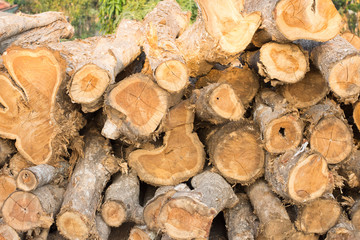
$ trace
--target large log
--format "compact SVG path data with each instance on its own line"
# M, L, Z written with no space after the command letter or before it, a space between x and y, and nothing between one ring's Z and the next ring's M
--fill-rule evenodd
M3 174L0 174L0 211L2 207L4 202L8 197L11 194L16 191L16 182L14 178L14 177L9 174L5 173L1 173ZM1 211L0 214L1 216Z

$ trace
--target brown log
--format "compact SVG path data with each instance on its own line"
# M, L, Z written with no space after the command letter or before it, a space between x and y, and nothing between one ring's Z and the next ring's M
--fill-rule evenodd
M307 73L303 79L296 83L292 84L287 84L280 87L280 91L284 98L292 105L297 108L306 108L312 106L316 104L326 96L329 91L327 83L325 79L318 70L313 69Z
M258 29L255 33L253 37L251 42L255 47L260 48L265 44L272 41L272 36L266 30L262 29Z
M300 119L297 109L291 107L282 96L265 88L258 96L256 101L256 105L254 113L254 120L259 124L265 149L271 153L282 153L288 150L296 148L301 142L303 133L303 125Z
M360 50L360 38L356 35L352 33L347 31L347 32L342 33L341 36L343 38L353 45L356 49Z
M121 81L106 94L105 100L107 119L102 131L102 135L111 139L116 139L123 135L129 142L138 142L145 139L150 139L165 115L168 108L168 94L153 82L151 78L142 74L135 74Z
M143 215L143 207L141 207L139 203L140 185L139 181L135 172L130 172L128 175L126 174L117 175L110 186L106 190L104 201L101 208L101 215L104 220L106 224L112 227L119 227L123 222L130 221L134 222L137 224L144 224Z
M140 226L135 226L131 229L128 240L155 240L157 236L157 233L149 230L148 231L147 226L143 225L138 225Z
M359 102L356 102L353 110L353 119L356 126L359 131L360 128L360 106Z
M59 212L65 190L54 185L47 185L37 189L33 193L27 192L17 191L11 194L3 204L2 211L5 222L14 229L20 231L27 231L38 227L49 228L54 222L55 215Z
M257 127L251 122L244 120L245 121L232 122L222 126L209 136L207 142L207 150L209 154L210 160L220 173L224 177L230 182L234 183L249 184L253 182L258 178L262 176L264 172L264 151L261 145L260 133Z
M195 132L193 132L194 112L194 106L187 100L180 103L171 109L164 120L163 127L166 133L163 142L163 146L158 148L142 149L136 150L130 153L128 160L129 166L135 170L141 180L153 185L175 185L187 180L198 173L203 169L205 158L205 154L203 146Z
M9 169L11 173L13 176L17 176L21 170L29 167L34 166L31 162L27 161L20 153L17 153L10 159L9 164Z
M196 88L199 89L205 87L210 84L215 83L226 83L230 85L233 89L238 98L243 104L246 108L253 99L258 91L259 87L259 81L258 77L252 70L247 67L242 68L234 67L230 67L221 71L216 69L212 69L207 75L198 79L196 83Z
M236 194L239 199L239 203L232 208L224 210L224 214L227 230L227 235L229 240L254 240L256 235L257 235L259 223L258 219L253 212L252 207L246 194Z
M207 0L196 0L200 9L196 22L183 33L177 40L177 45L184 57L189 70L189 74L194 77L205 74L210 71L214 63L218 62L225 65L233 61L238 56L240 52L244 50L251 41L252 37L259 26L261 21L260 12L246 14L243 10L243 2L235 0L217 0L216 2Z
M219 175L210 171L206 171L192 178L191 184L195 188L191 191L180 191L176 193L165 203L160 212L158 220L159 221L163 231L167 233L170 237L177 239L202 238L207 238L209 235L211 224L214 217L225 208L229 208L233 207L237 204L238 200L230 185Z
M360 232L355 229L351 222L346 215L347 214L343 212L340 217L339 220L335 226L330 229L327 233L325 240L355 240L360 239Z
M340 170L341 175L345 177L346 181L350 188L355 188L359 186L360 186L360 151L358 150L354 150L347 159L341 163Z
M324 156L326 160L329 164L336 164L341 162L349 156L353 149L352 131L348 124L340 107L334 101L326 100L308 109L302 116L303 119L309 123L306 132L307 137L310 141L310 147Z
M0 240L19 240L21 239L19 235L13 228L6 224L1 221L1 218L0 221Z
M16 191L16 182L13 176L12 176L8 174L1 174L0 177L0 210L1 210L2 207L4 202L8 197L11 194L15 191ZM1 211L0 211L0 215L1 215Z
M15 146L13 142L9 140L0 138L0 166L2 166L6 163L7 163L9 159L10 159L13 154L15 154L16 150ZM0 109L1 107L1 102L0 104Z
M66 148L69 143L79 136L78 131L83 125L84 121L81 115L75 109L66 95L65 88L65 63L57 52L54 52L45 48L38 48L33 50L14 47L7 50L3 55L4 64L11 76L13 81L6 74L0 74L0 84L2 87L0 91L1 104L6 107L0 110L0 120L2 123L0 127L0 135L12 139L16 139L16 146L20 154L27 160L35 164L43 164L57 161L60 156L68 154Z
M291 41L299 39L307 39L324 42L334 38L340 31L343 25L341 16L340 16L331 0L317 0L313 1L307 0L299 0L295 1L289 0L247 0L245 3L245 11L249 12L260 11L263 19L261 27L269 33L274 41Z
M57 12L47 12L33 15L22 14L0 15L0 22L2 27L0 31L0 55L12 44L24 46L27 45L33 45L46 44L54 42L58 42L62 39L73 37L74 30L70 23L66 19L63 13Z

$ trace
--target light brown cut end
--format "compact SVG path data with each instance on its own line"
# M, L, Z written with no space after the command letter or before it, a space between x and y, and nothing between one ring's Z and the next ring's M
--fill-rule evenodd
M123 205L115 201L107 201L102 205L101 212L102 217L106 224L112 227L119 227L126 219L126 210Z
M288 40L306 39L324 42L332 39L339 33L343 25L341 17L331 0L282 0L278 2L274 11L274 17L279 30Z
M23 168L24 169L33 166L33 164L32 164L25 159L21 154L17 153L10 159L9 164L9 168L13 176L17 176Z
M216 213L215 209L210 209L205 205L199 202L188 197L182 197L169 200L162 208L159 217L159 221L163 227L163 230L171 237L176 239L179 238L183 239L202 238L208 238L212 221Z
M0 211L4 202L8 197L8 196L16 190L16 182L14 178L10 176L6 175L1 175L0 178Z
M354 122L358 129L360 130L360 105L358 101L355 105L354 109L353 110L353 116Z
M341 37L348 41L350 43L358 50L360 50L360 38L356 35L350 32L346 32L342 34L341 33Z
M93 64L87 64L74 74L69 90L69 94L72 100L77 103L82 104L90 104L97 101L104 93L106 89L110 83L110 77L106 71Z
M296 83L292 84L288 84L284 85L281 89L282 94L290 104L297 108L304 108L312 106L319 102L319 101L325 97L328 91L328 88L326 80L318 70L312 70L307 73L303 79Z
M129 234L128 240L154 240L156 235L155 233L151 232L146 229L146 226L136 226L132 228Z
M161 87L171 93L183 91L181 90L185 89L188 84L189 80L189 76L187 68L185 64L179 61L175 60L171 60L163 63L159 65L156 69L155 74L155 78L160 87Z
M308 56L300 47L294 44L283 44L272 42L263 45L260 50L260 59L261 65L266 76L272 79L276 79L282 82L287 83L295 83L303 79L306 73L309 69L309 65Z
M20 240L20 238L16 231L12 228L9 226L5 224L0 224L0 240Z
M326 160L322 156L318 154L303 155L302 158L292 170L289 174L288 187L288 191L291 198L296 201L301 203L315 199L323 195L327 188L329 183L329 173Z
M25 169L21 170L17 177L16 182L18 188L24 191L29 191L33 190L37 187L38 183L38 180L35 174L29 170Z
M310 144L311 148L317 151L323 155L329 164L335 164L340 162L347 158L350 154L353 148L353 143L352 134L349 128L343 121L338 118L334 117L328 117L321 120L315 127L312 131L310 139Z
M66 212L60 215L58 215L56 224L61 234L67 238L72 239L77 239L84 240L88 239L88 237L90 230L86 223L82 218L81 215L80 215L75 212L70 211L66 211Z
M344 59L335 64L331 69L328 80L331 90L336 94L342 98L348 98L352 96L356 96L360 91L360 70L359 72L360 64L360 58L359 54L354 56L351 56Z
M302 124L297 115L288 114L276 119L275 119L268 124L264 132L264 138L265 146L266 150L272 153L282 153L286 151L291 149L295 149L300 143L302 139L303 135L303 129Z

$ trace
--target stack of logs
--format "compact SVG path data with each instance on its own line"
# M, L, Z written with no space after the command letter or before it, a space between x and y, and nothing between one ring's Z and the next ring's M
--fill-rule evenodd
M61 13L50 12L36 15L19 15L0 14L0 164L0 239L164 239L276 239L360 239L360 151L356 148L360 138L360 106L357 102L360 92L360 39L350 33L339 34L344 22L330 0L196 0L200 11L195 22L190 25L190 14L182 11L176 0L162 0L142 21L122 20L114 35L93 37L83 40L59 41L63 38L71 38L73 29Z

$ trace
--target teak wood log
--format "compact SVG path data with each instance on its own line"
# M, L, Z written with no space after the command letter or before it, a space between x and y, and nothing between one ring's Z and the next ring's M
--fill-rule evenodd
M339 220L335 226L330 229L327 233L325 240L342 240L344 239L349 240L353 240L360 239L360 232L354 228L354 227L351 222L347 217L345 212L343 212L340 217Z
M4 139L0 138L0 166L2 166L6 163L7 163L9 159L10 159L12 155L16 153L16 149L14 143L11 141L7 139ZM1 109L1 104L0 107Z
M356 35L350 32L345 32L341 34L342 39L343 38L353 45L356 49L360 50L360 38Z
M128 158L128 162L130 167L136 170L138 175L141 180L153 185L175 185L187 180L201 171L203 168L205 160L205 154L203 146L195 132L193 132L194 114L194 106L188 99L171 108L162 125L165 131L165 136L163 142L163 146L153 149L141 149L131 152Z
M295 0L246 0L244 5L247 12L261 11L262 23L260 28L264 29L272 36L272 40L280 42L292 41L299 39L307 39L324 42L334 38L340 31L343 25L341 17L331 0Z
M150 139L168 110L168 103L169 97L167 92L154 83L150 77L142 74L134 74L115 85L105 96L105 111L107 115L107 119L102 130L102 135L111 139L116 139L122 136L131 142L137 142L146 139Z
M71 38L74 32L74 29L66 19L63 13L57 12L47 12L34 15L29 15L21 13L19 14L8 14L4 15L0 14L0 25L2 26L0 30L0 55L12 44L24 46L27 45L33 45L46 44L54 42L58 42L62 39Z
M252 207L246 194L237 194L238 200L239 198L239 203L232 208L224 210L224 216L226 224L227 230L227 235L229 240L254 240L256 236L258 231L259 223L258 219L253 212Z
M78 131L83 125L84 121L80 113L76 111L75 107L66 96L65 85L65 63L57 52L54 52L45 48L37 48L33 50L14 47L8 49L2 56L5 66L12 78L5 74L0 73L0 85L2 86L0 92L0 120L2 124L0 126L0 135L12 139L16 139L16 146L18 150L25 159L35 164L43 164L57 161L59 156L68 154L66 148L69 143L79 136Z
M282 153L288 150L296 148L301 142L303 135L303 125L299 115L298 110L290 106L282 96L268 89L265 89L259 93L256 100L256 104L254 112L254 119L259 125L265 149L271 153Z
M4 173L0 175L0 211L2 207L4 202L8 197L11 194L16 191L16 182L13 176L10 175L5 173L4 175ZM1 210L0 212L0 217L1 215Z
M264 172L264 163L265 155L260 138L259 128L249 121L243 120L244 121L232 122L224 125L216 130L216 132L209 134L206 145L210 160L220 173L224 177L230 182L245 184L249 184L253 182L258 178L261 177Z
M252 37L259 26L261 21L260 13L257 12L248 14L243 11L243 2L234 0L218 0L214 1L204 0L196 0L200 9L196 22L183 33L177 40L177 46L183 55L189 70L189 74L194 77L205 74L210 71L214 63L218 62L225 65L231 62L238 56L240 52L244 50L251 41Z
M146 225L142 225L138 226L135 226L131 229L128 240L153 240L157 239L157 233L152 231L148 229Z
M244 55L244 59L252 69L256 69L261 76L265 77L265 82L269 81L273 84L282 83L294 83L298 82L303 79L305 75L309 70L309 58L308 53L301 48L302 47L292 43L282 43L270 42L263 45L260 50L254 52L250 52Z
M130 172L129 174L125 174L117 175L110 186L107 189L105 193L104 202L101 207L101 215L104 220L106 224L112 227L119 227L123 222L127 221L131 221L137 224L144 224L143 215L143 207L141 207L139 203L140 185L139 181L135 172Z
M54 185L47 185L30 192L17 191L11 194L3 204L2 211L5 222L14 229L20 231L27 231L38 227L49 228L54 222L55 215L59 212L64 195L65 190L64 189Z
M163 231L167 233L170 237L177 239L202 238L207 238L209 235L211 224L213 219L222 209L234 207L238 203L238 199L230 185L219 175L210 171L206 171L192 178L191 183L194 189L191 191L179 191L172 196L164 205L161 209L158 221L159 221Z
M324 156L326 160L329 164L336 164L341 162L347 158L351 153L353 149L353 144L352 131L348 124L340 107L333 100L325 100L311 107L302 115L303 119L309 123L306 129L305 134L310 142L310 147Z

